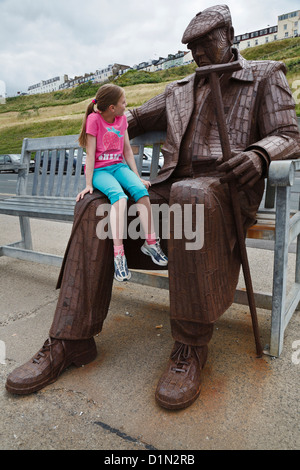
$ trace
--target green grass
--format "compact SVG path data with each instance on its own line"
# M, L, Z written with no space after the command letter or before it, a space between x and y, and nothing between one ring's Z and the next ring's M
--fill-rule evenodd
M95 95L99 87L99 84L86 83L72 89L33 95L27 95L7 98L6 103L0 106L0 113L10 112L13 111L21 113L31 110L38 110L43 107L67 105L74 104L83 101L83 100Z
M59 119L46 122L18 125L3 129L0 133L0 154L7 153L21 153L22 144L24 137L33 138L49 136L68 135L78 134L80 131L82 123L82 119L74 120L61 120Z
M160 71L155 72L151 72L131 70L127 72L116 80L115 83L123 87L139 84L148 83L160 83L170 81L178 80L185 77L190 74L194 72L196 68L196 64L188 64Z
M291 38L275 41L262 45L245 49L242 52L243 57L248 60L279 60L284 61L288 58L292 58L300 56L300 37L296 38Z
M300 37L296 38L291 38L283 40L277 41L272 42L267 44L246 49L242 51L243 57L248 60L269 60L280 61L284 62L287 68L287 76L289 83L294 75L300 75Z

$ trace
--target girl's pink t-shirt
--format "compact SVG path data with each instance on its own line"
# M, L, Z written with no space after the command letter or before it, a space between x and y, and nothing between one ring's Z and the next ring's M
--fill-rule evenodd
M128 126L126 115L120 116L116 116L113 123L109 123L104 120L100 113L94 112L87 116L86 127L86 133L96 137L95 168L100 168L112 165L113 164L121 163L123 160L124 136Z

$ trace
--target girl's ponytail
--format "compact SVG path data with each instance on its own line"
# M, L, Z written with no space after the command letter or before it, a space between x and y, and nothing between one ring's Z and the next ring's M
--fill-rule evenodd
M94 110L94 105L96 100L93 100L88 106L86 111L82 126L81 132L78 139L79 145L84 148L86 147L86 123L88 115L95 111Z

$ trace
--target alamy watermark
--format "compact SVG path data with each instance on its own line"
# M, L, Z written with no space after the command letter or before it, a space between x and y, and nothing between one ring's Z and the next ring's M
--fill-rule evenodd
M151 204L152 208L154 227L159 227L161 221L162 230L161 233L161 239L170 239L170 227L172 227L172 237L175 239L185 239L185 250L199 250L203 247L204 241L204 204L187 204L183 205L177 204L170 205L166 204ZM143 204L136 203L129 207L128 212L125 210L125 221L119 222L119 226L124 225L123 239L129 238L134 240L145 237L145 229L141 226L140 219L140 214L147 209ZM102 204L97 207L96 215L103 218L97 223L96 232L99 239L112 238L110 223L111 211L114 211L114 205L108 204ZM143 219L147 219L147 215L145 212ZM151 233L150 229L147 233ZM130 222L127 221L130 217Z

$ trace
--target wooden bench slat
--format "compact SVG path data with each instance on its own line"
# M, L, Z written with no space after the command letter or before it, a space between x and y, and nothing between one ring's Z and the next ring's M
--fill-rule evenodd
M48 184L48 189L47 194L48 196L52 195L54 184L55 177L56 163L57 150L53 150L51 154L51 162L49 179Z
M41 153L41 151L37 151L35 155L35 166L34 177L33 182L32 195L37 195L38 181L38 177L40 169Z
M83 155L83 150L84 149L80 148L77 153L77 158L75 175L73 189L73 194L78 194L80 191L80 181L82 169Z
M48 162L49 151L47 149L43 154L43 158L42 173L41 182L39 188L39 196L44 196L45 194L45 190L47 174Z
M63 208L60 210L53 211L53 208L49 207L41 208L31 208L27 206L25 207L17 207L13 205L0 206L0 213L8 215L14 215L22 217L28 217L46 219L50 219L54 220L57 219L69 221L72 221L74 217L74 210L71 208Z

